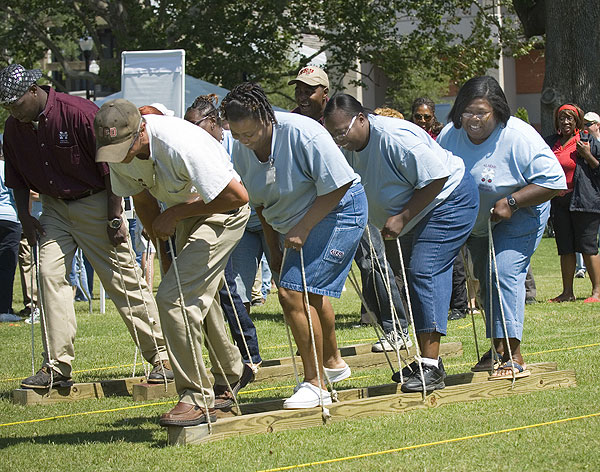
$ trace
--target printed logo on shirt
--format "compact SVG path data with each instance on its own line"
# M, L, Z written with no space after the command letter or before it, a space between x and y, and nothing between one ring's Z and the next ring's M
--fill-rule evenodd
M69 144L69 138L68 131L59 131L58 134L59 140L59 144Z
M481 174L481 182L490 184L495 176L495 168L485 166Z

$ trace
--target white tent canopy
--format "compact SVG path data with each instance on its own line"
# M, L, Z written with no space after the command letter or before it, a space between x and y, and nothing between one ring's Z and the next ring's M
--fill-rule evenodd
M203 95L207 95L213 93L218 96L220 102L225 96L229 90L202 80L196 78L186 74L185 77L185 108L189 107L198 96ZM122 98L124 94L120 91L110 95L99 99L95 102L99 107L105 102L113 99ZM151 100L146 104L148 105L157 100Z

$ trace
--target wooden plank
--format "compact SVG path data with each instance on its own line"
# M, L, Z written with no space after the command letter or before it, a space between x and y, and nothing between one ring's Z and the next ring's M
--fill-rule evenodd
M142 382L133 386L133 390L132 397L134 402L154 400L177 395L176 387L174 382L168 382L166 390L165 389L165 383L152 383Z
M503 397L577 385L574 370L544 372L517 380L513 389L509 380L495 381L486 381L451 386L434 392L423 401L420 393L384 395L334 403L328 407L331 417L327 422L340 421L345 419L369 417L420 409L436 407L448 404ZM175 445L197 444L237 436L311 427L323 424L320 407L304 410L283 410L246 415L229 418L223 418L212 424L212 433L209 434L207 425L182 428L168 427L168 444Z
M111 396L130 396L133 392L133 387L137 384L146 380L146 377L128 377L130 378L115 379L86 383L75 383L72 387L60 388L53 388L49 393L47 389L25 389L21 388L13 390L12 395L12 403L22 405L47 404L66 402L70 402L92 398L101 398Z
M388 364L384 353L374 353L370 352L370 345L357 345L349 347L352 349L346 351L349 355L343 358L351 368L376 368L389 365ZM291 358L287 358L277 359L277 364L269 366L265 366L266 360L258 371L255 378L256 381L263 381L281 377L290 377L294 375L293 366L291 362ZM451 342L449 343L444 343L440 345L440 354L443 358L462 356L463 352L461 342ZM414 348L411 348L408 353L402 349L401 354L410 362L415 352ZM297 357L296 363L299 375L303 373L301 358ZM394 366L396 366L396 356L394 352L389 352L388 354ZM369 346L367 352L364 346Z
M390 394L400 393L400 383L392 383L375 386L337 390L338 401L346 401L372 397ZM240 403L240 408L243 415L262 412L273 411L283 409L283 405L284 399L276 399L267 401L251 403ZM448 376L445 381L447 387L455 385L466 384L487 381L488 372L479 372L475 373L469 372L467 373L461 373ZM557 371L557 366L556 362L545 362L543 363L528 364L528 369L534 374Z

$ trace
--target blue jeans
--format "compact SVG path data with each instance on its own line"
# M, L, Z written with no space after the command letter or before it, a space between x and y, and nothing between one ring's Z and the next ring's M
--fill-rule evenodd
M384 243L380 232L376 227L369 223L362 236L354 259L361 273L362 287L362 293L369 310L373 312L385 333L407 329L408 325L400 291L394 277L394 273L385 255ZM395 328L390 303L390 296L396 311L400 325ZM390 292L386 287L386 266L390 281ZM361 320L371 321L367 316L361 316ZM373 247L373 258L370 249L371 243ZM369 234L371 242L369 242Z
M490 312L489 288L488 237L470 237L467 244L473 257L474 275L480 282L482 300L487 319L486 328L486 337L501 338L505 337L501 314L496 280L499 280L502 302L507 328L507 334L509 338L522 339L525 303L525 281L531 258L541 239L548 219L550 204L539 206L540 210L530 207L523 208L514 213L509 220L505 220L495 225L492 230L493 239L497 261L498 278L494 272L492 283L493 304Z
M22 229L20 223L4 220L0 220L0 313L12 313L13 287L15 271L17 266L17 256Z
M452 268L460 249L466 241L474 225L479 205L479 195L472 177L467 171L462 181L446 200L429 212L408 234L401 237L403 254L407 265L407 274L416 333L428 333L435 332L446 335L448 314L452 289Z
M220 302L225 316L228 322L233 339L240 352L245 363L249 363L251 358L253 363L258 363L262 361L259 351L258 341L255 327L236 289L235 275L232 268L231 257L225 268L225 282L228 286L231 294L231 300L225 286L219 290ZM241 333L231 301L233 300L242 331ZM249 354L244 343L244 338L248 347Z
M268 249L265 238L263 233L262 226L246 228L244 233L238 244L232 253L231 260L237 291L243 303L251 303L252 289L258 267L264 254L268 257Z

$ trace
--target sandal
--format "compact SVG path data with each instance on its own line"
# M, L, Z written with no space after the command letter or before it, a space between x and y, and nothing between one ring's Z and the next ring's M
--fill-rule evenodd
M514 378L520 378L527 377L531 375L531 371L527 370L527 366L525 364L521 365L514 361L507 361L498 367L488 378L488 380L513 379L513 371L514 373Z
M492 363L492 358L491 349L484 354L474 367L470 368L472 372L489 372L497 369L500 365L500 361L501 357L500 354L496 353L496 357Z

